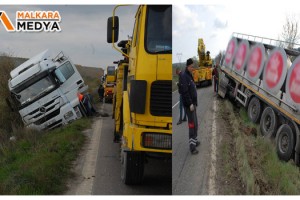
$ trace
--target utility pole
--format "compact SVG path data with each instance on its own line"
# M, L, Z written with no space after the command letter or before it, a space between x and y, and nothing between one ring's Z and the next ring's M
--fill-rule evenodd
M179 66L181 69L181 61L182 53L178 53L176 54L179 61Z

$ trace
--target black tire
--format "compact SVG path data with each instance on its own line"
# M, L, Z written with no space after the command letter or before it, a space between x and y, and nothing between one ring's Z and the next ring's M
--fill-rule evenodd
M144 170L144 154L141 152L122 151L121 156L121 178L124 184L125 183L127 185L132 185L139 184L142 182Z
M266 137L267 138L274 138L276 134L276 132L278 125L278 119L276 114L272 108L270 107L266 107L263 112L261 116L260 123L260 128L262 136Z
M260 101L257 97L253 97L250 101L249 105L248 106L248 116L253 123L257 123L259 121L262 111L262 106Z
M293 153L295 145L295 138L292 130L290 126L286 124L284 124L280 126L276 134L276 149L278 157L282 160L287 161L290 159Z

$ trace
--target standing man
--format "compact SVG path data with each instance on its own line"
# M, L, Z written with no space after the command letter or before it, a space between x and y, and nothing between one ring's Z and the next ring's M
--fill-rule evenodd
M102 84L100 84L98 89L98 93L100 101L101 102L103 102L104 94L104 88Z
M214 78L214 92L218 93L218 87L219 79L218 64L216 65L215 66L213 70L212 74Z
M193 61L190 57L190 59L188 59L186 63L186 67L185 71L182 76L182 80L180 80L182 84L182 99L184 107L188 117L189 137L189 142L190 150L192 154L196 154L199 152L196 148L200 143L197 139L198 124L197 117L196 109L197 105L197 92L196 87L194 83L192 75L193 67Z
M186 112L183 106L182 101L182 85L181 80L182 82L182 78L181 78L183 74L179 68L176 69L176 73L178 76L178 80L179 80L177 84L178 88L179 98L179 108L180 112L179 121L178 120L177 125L181 124L184 121L186 121ZM182 120L182 115L184 111L184 116Z

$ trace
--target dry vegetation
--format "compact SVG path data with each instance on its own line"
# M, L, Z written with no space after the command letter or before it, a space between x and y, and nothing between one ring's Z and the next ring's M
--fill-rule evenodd
M269 195L299 195L300 191L300 174L299 169L292 161L287 163L279 160L278 158L273 143L275 143L260 136L259 126L249 121L246 111L243 107L239 109L233 106L227 99L226 101L221 101L219 116L224 120L227 125L226 131L222 132L222 144L220 152L222 156L220 164L223 178L221 181L222 187L221 194L228 194ZM227 180L231 181L229 184Z
M8 87L8 81L10 76L10 72L15 66L13 59L6 55L1 55L0 58L0 67L1 71L0 76L0 97L1 95L0 102L0 144L4 141L5 141L11 136L11 132L15 129L20 127L24 125L23 124L18 113L14 112L13 113L7 105L5 99L10 95Z

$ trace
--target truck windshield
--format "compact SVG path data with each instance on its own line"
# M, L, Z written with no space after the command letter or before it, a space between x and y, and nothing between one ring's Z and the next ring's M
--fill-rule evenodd
M115 67L108 67L107 70L107 75L115 75Z
M147 52L152 53L172 53L172 6L170 5L160 5L154 6L154 5L148 7L146 26L145 44L145 48Z
M55 86L55 84L49 76L43 78L36 82L32 84L31 85L20 92L18 93L19 99L18 99L21 104L22 105L23 105L30 102L35 100L36 99L37 99L54 88Z

